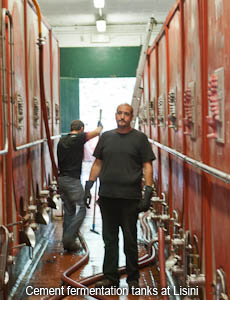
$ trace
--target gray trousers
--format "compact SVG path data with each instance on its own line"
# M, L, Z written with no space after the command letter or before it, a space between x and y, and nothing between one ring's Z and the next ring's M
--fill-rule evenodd
M67 176L60 176L58 179L59 192L64 203L64 210L63 233L63 243L64 247L68 247L75 242L76 237L79 230L83 222L86 215L86 208L83 199L84 195L84 191L82 186L80 180Z

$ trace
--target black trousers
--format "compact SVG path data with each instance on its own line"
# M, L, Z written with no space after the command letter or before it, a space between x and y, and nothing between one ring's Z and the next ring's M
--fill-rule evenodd
M119 226L122 229L124 241L124 252L126 256L126 263L127 281L136 280L139 278L138 261L137 234L137 225L139 200L106 198L101 196L98 200L101 212L103 224L103 238L105 246L105 251L103 269L104 277L118 283L120 276L118 269L119 255L118 237L119 231Z

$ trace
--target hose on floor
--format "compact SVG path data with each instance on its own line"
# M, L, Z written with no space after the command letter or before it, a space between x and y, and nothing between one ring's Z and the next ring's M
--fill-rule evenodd
M87 245L85 241L81 235L78 235L85 253L79 261L72 266L67 269L64 273L62 273L61 279L68 287L68 285L72 287L79 288L87 288L91 285L104 278L103 272L86 278L79 282L72 279L70 276L81 267L88 262L89 256L89 250ZM155 249L153 245L157 242L157 239L150 241L146 239L147 245L147 253L143 257L139 258L139 269L147 266L154 262L156 257L156 253ZM146 218L147 214L140 217L141 224L144 224L144 233L145 237L149 237L149 229L147 223L144 223L143 218ZM49 297L48 300L60 300L67 296L66 286L64 288L64 295L60 295ZM89 295L97 299L102 300L111 300L109 296L93 294L94 295ZM120 275L126 273L126 267L124 266L119 268Z

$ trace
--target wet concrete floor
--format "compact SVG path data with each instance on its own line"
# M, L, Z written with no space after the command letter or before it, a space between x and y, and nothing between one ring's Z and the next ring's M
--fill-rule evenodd
M30 293L35 289L56 289L57 294L62 285L61 278L62 273L74 264L80 260L83 255L83 250L72 254L64 251L61 239L62 235L62 218L58 215L53 217L53 221L56 225L55 233L50 238L47 248L27 286L26 291L21 299L28 300L47 300L49 296L39 293L35 295ZM86 277L94 275L102 272L102 268L104 253L104 246L102 238L102 226L99 206L96 207L95 229L99 234L92 232L93 212L93 203L92 208L87 210L87 214L84 222L81 228L82 233L88 246L90 254L88 263L81 267L78 271L74 272L71 276L74 280L79 281ZM128 287L126 280L126 276L122 275L120 282L120 286L122 295L109 296L111 300L161 300L159 279L159 275L155 264L140 270L140 285L143 289L140 294L133 295L122 289ZM119 244L120 256L120 266L125 266L125 257L123 251L123 241L122 234L120 231L120 240ZM82 296L74 294L66 297L61 300L95 300L90 296ZM139 257L143 256L146 252L145 248L139 244ZM141 230L139 225L139 233L141 237ZM85 169L88 171L88 164ZM147 294L146 289L150 289ZM83 178L82 183L84 184Z

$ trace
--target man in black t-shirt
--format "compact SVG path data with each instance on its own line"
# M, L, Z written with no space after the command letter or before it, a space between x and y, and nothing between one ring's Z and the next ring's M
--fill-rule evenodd
M80 246L76 241L77 234L86 214L86 208L83 201L84 191L80 181L82 162L84 154L84 145L87 141L100 134L102 130L102 126L100 122L98 122L98 126L94 131L85 133L84 130L84 125L82 121L78 120L74 120L71 124L71 132L60 140L57 147L58 165L59 172L58 183L59 189L64 205L63 237L62 237L64 249L71 251L79 250ZM77 205L79 210L76 212Z
M145 134L134 129L130 126L133 116L133 108L128 104L123 104L118 106L116 114L117 129L105 132L100 138L93 155L97 157L91 169L89 181L86 182L84 199L87 206L91 201L90 189L98 176L100 177L99 199L99 204L102 216L103 226L103 238L105 245L105 251L103 267L104 279L96 283L95 287L105 287L118 286L120 275L118 271L118 262L119 258L118 243L119 226L122 230L124 239L124 252L126 256L126 264L127 280L130 292L132 291L132 287L139 287L138 281L139 277L138 262L137 235L137 226L138 212L149 210L153 183L152 162L155 158L151 147ZM143 171L144 171L146 187L143 201L141 188Z

